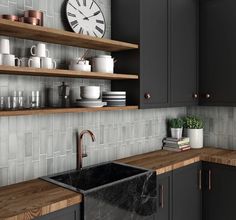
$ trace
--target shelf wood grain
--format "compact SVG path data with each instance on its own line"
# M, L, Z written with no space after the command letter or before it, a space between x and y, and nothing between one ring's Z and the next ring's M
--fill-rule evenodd
M121 51L126 50L137 49L140 47L136 44L128 43L124 42L107 39L102 39L94 37L79 34L67 31L62 31L62 30L32 25L19 22L15 22L3 19L0 19L0 35L13 37L32 40L40 41L49 43L58 44L77 47L92 49L106 51L110 52Z
M93 108L54 108L36 109L32 109L18 110L4 111L0 111L0 117L9 116L14 116L33 115L38 115L36 114L42 115L51 114L70 113L76 113L89 112L108 111L133 110L137 110L138 108L138 106L125 106L123 107L111 107Z
M16 67L6 66L0 65L0 74L24 75L37 76L56 77L60 77L81 78L99 79L112 80L135 80L139 78L138 75L132 74L118 74L114 73L114 74L110 73L94 72L84 72L68 70L56 69L41 69L26 67Z

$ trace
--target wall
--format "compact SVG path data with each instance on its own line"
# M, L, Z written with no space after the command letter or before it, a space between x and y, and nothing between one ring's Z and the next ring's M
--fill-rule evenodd
M96 134L96 142L92 144L88 137L85 138L85 144L88 154L88 158L84 159L85 165L89 165L125 157L158 149L160 149L162 138L166 136L166 119L169 118L185 115L187 108L175 108L171 109L162 109L110 112L71 114L64 114L40 116L0 117L0 186L11 184L34 178L75 168L76 154L76 132L86 129L91 129ZM10 95L15 90L23 90L25 95L29 95L30 90L39 90L44 91L48 88L53 91L52 102L56 103L58 99L57 94L57 87L63 81L70 85L73 91L73 100L79 97L79 86L84 85L100 85L103 90L110 90L110 82L101 80L72 79L14 76L5 75L0 77L0 96ZM0 0L0 14L22 14L24 10L33 8L43 10L46 16L46 26L64 29L64 22L61 15L62 7L64 0ZM80 56L85 50L81 49L50 44L48 47L50 51L50 56L56 59L60 68L66 68L70 59ZM11 39L12 44L11 47L12 52L18 56L29 56L29 48L36 42L25 40ZM106 37L110 38L110 0L99 0L98 2L104 12L108 25ZM90 55L94 55L101 52L91 50Z
M236 149L236 108L230 107L190 107L192 108L187 108L187 113L190 115L196 115L200 117L204 120L205 125L204 132L204 145L207 146L211 146L224 148L231 149Z

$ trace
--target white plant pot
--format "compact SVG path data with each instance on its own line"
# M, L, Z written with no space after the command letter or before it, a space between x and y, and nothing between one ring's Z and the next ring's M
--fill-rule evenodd
M173 138L177 138L178 139L182 138L183 128L171 128L171 137Z
M190 139L190 144L191 148L196 149L204 148L203 147L203 129L187 129L187 135Z

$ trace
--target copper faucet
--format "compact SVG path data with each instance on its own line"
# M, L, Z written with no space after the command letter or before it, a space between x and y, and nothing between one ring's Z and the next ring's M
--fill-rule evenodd
M90 135L93 142L95 141L95 136L92 131L88 130L84 130L78 135L77 148L77 170L81 170L83 166L83 165L82 161L84 157L87 157L87 154L85 153L83 153L83 149L82 142L83 137L86 133Z

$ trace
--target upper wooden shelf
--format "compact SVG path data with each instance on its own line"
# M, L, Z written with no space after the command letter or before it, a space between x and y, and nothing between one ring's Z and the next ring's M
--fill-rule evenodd
M16 67L6 66L0 65L0 74L22 75L39 76L56 77L60 77L81 78L99 79L112 80L134 80L138 79L138 75L128 74L114 74L110 73L94 72L84 72L68 70L56 69L47 69L24 67Z
M72 32L55 29L27 24L19 22L15 22L3 19L0 19L0 35L20 38L45 42L56 44L79 47L84 48L99 50L111 52L127 50L133 49L137 49L140 47L136 44L134 44L123 42L107 39L102 39L94 37L73 33Z

